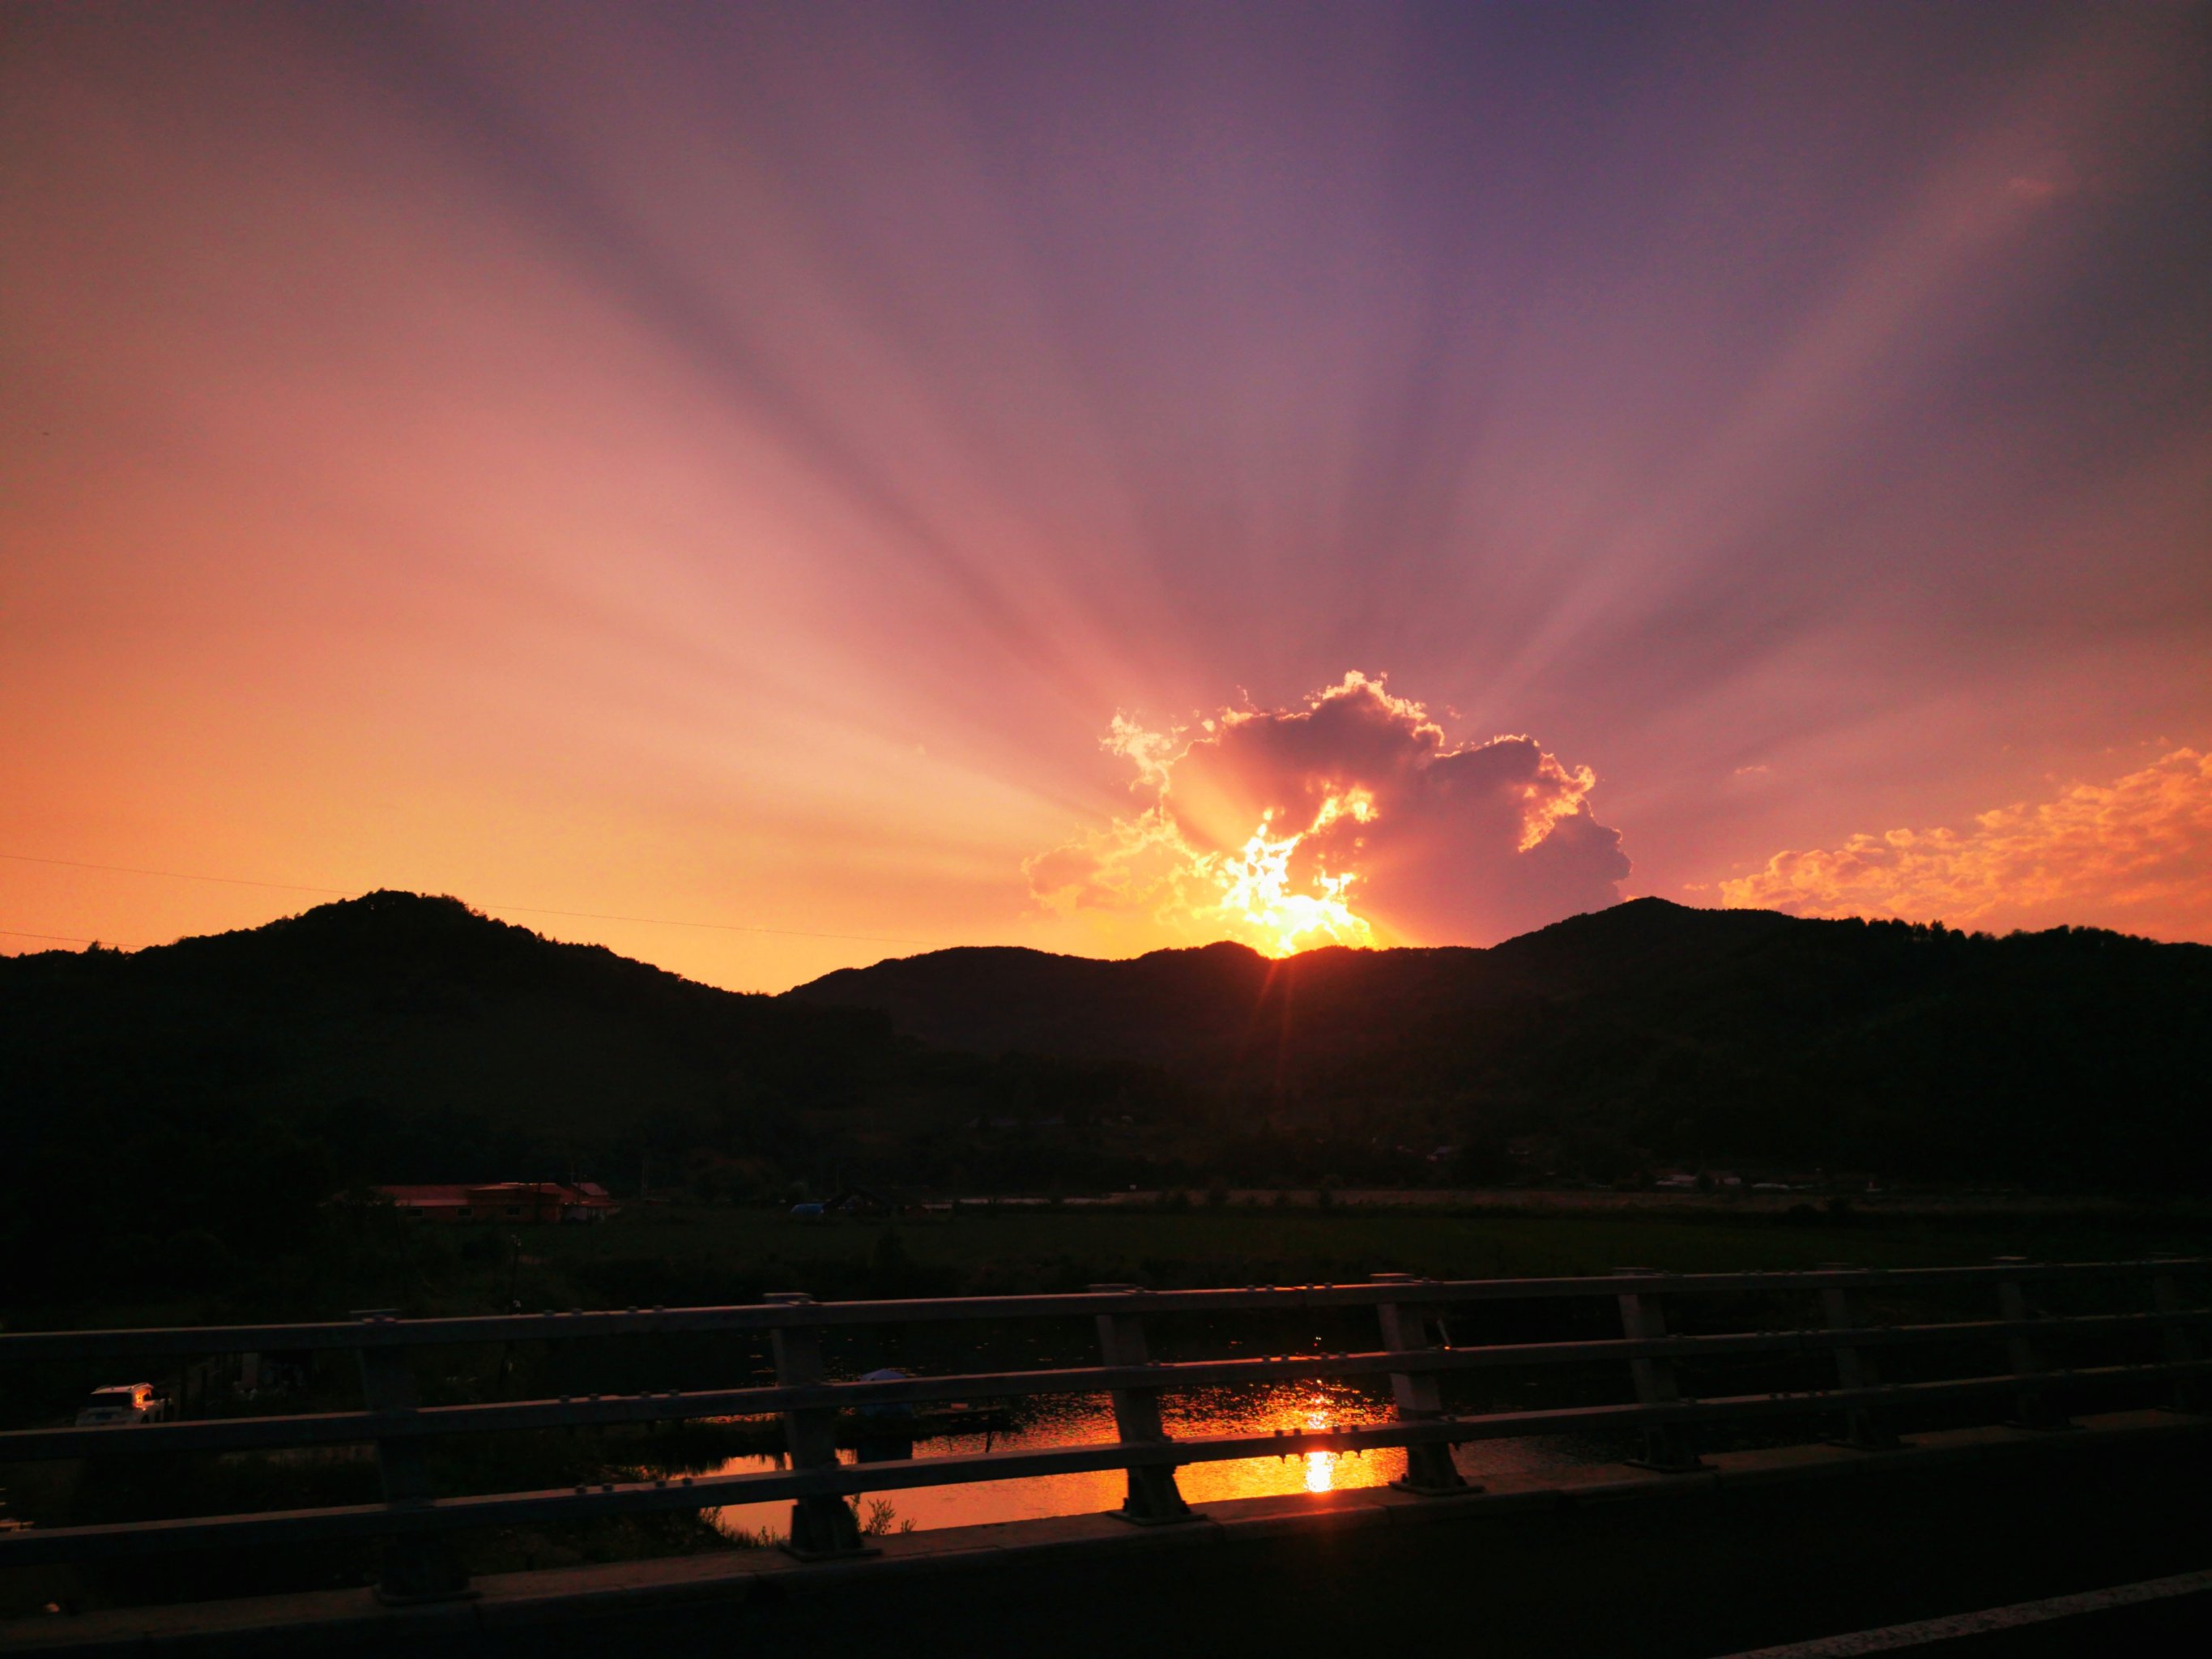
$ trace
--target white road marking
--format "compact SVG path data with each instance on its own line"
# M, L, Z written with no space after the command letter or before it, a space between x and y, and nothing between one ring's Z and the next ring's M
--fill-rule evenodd
M2036 1624L2073 1616L2212 1590L2212 1570L2136 1583L1739 1653L1726 1659L1844 1659L1848 1656L1914 1647L1932 1642Z

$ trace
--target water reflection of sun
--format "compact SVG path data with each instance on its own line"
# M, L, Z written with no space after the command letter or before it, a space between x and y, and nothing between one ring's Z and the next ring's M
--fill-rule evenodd
M1202 1390L1166 1404L1170 1432L1179 1437L1213 1435L1302 1435L1363 1427L1389 1419L1389 1398L1334 1379L1240 1390ZM1304 1447L1277 1456L1187 1466L1177 1472L1178 1483L1190 1502L1328 1492L1384 1484L1403 1473L1404 1453L1393 1448L1362 1452Z
M1340 1454L1333 1450L1314 1449L1305 1455L1305 1487L1310 1492L1322 1492L1332 1489ZM1302 1426L1310 1431L1323 1431L1332 1426L1326 1398L1316 1397L1309 1402Z
M1332 1379L1295 1384L1193 1390L1162 1400L1164 1424L1176 1438L1285 1436L1358 1428L1389 1419L1389 1395ZM1325 1494L1384 1484L1404 1474L1404 1451L1387 1447L1355 1454L1323 1449L1288 1448L1273 1455L1184 1465L1176 1471L1177 1486L1189 1503ZM913 1489L895 1494L896 1516L929 1528L1114 1510L1124 1499L1125 1477L1116 1469ZM915 1447L919 1457L1112 1442L1117 1434L1110 1401L1103 1396L1066 1396L1006 1431L932 1438ZM788 1503L759 1503L719 1509L710 1518L734 1534L781 1529L788 1524ZM779 1458L731 1459L724 1474L762 1472L781 1464Z

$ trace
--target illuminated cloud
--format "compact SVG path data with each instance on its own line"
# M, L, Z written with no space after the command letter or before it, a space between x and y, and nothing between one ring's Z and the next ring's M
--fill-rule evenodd
M1614 902L1629 868L1616 832L1596 823L1586 802L1595 780L1588 768L1569 768L1527 736L1455 744L1420 703L1393 695L1381 680L1354 672L1291 709L1226 709L1194 726L1154 731L1117 714L1104 745L1134 765L1145 807L1025 862L1032 895L1051 910L1146 918L1178 939L1235 939L1277 953L1327 944L1486 943Z
M1998 928L2067 923L2100 925L2166 938L2203 938L2212 933L2212 757L2184 748L2107 786L2075 781L2046 803L2015 805L1978 815L1972 830L1856 835L1836 849L1778 853L1756 874L1720 884L1728 905L1778 908L1812 916L1869 915Z

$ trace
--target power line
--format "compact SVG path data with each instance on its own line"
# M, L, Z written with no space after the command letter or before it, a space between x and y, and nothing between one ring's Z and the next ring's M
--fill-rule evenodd
M586 920L842 941L900 944L940 949L945 942L899 936L863 935L723 922L580 912L536 906L483 902L484 910ZM78 869L304 893L342 898L356 896L348 890L260 880L163 871L0 852L0 860ZM24 933L24 937L58 939L62 936Z
M120 866L0 852L0 858L10 860L116 873L125 873L167 878L303 892L342 897L352 896L346 890L146 869L135 866Z
M10 929L0 928L0 936L25 938L57 942L76 943L84 945L96 944L100 941L73 936L60 936Z

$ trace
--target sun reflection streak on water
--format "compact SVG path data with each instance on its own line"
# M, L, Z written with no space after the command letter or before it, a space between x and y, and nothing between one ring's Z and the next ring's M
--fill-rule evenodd
M1305 1459L1305 1486L1308 1492L1319 1492L1331 1490L1334 1485L1335 1454L1326 1450L1308 1451Z
M1330 1490L1334 1485L1339 1454L1324 1449L1309 1451L1305 1455L1305 1486L1309 1492L1320 1492ZM1310 1431L1323 1431L1332 1426L1327 1399L1317 1398L1309 1402L1303 1426Z

